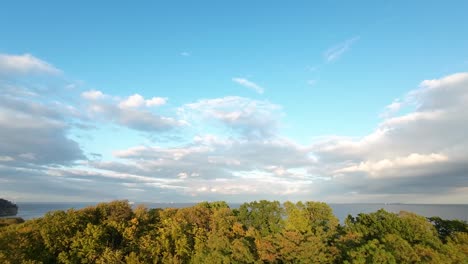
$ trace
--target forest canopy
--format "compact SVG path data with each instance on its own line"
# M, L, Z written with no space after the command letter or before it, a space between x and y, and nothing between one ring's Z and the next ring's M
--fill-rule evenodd
M263 200L243 204L237 209L231 209L226 202L205 202L186 208L149 209L142 206L133 207L126 201L116 201L78 210L48 212L44 217L27 221L5 221L0 227L0 263L203 263L468 263L468 230L466 222L455 220L444 220L438 217L427 218L408 212L392 213L381 210L372 213L350 216L341 224L327 204L319 202L280 202Z

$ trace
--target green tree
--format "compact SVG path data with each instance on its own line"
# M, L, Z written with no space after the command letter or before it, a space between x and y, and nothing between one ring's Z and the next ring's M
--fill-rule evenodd
M73 241L69 250L65 251L59 253L59 260L64 263L95 263L103 253L107 250L113 250L109 248L110 240L111 236L105 226L99 225L88 224L84 231L78 232L72 241ZM110 252L105 252L109 255L110 255Z
M256 229L264 236L271 234L278 233L282 230L283 226L283 217L284 211L279 202L277 201L269 202L271 201L262 200L258 202L256 201L242 204L238 211L238 220L248 228L252 227Z
M436 229L441 240L445 242L447 241L448 237L457 232L463 232L467 233L468 231L468 224L465 222L458 220L446 220L442 219L439 217L428 217L429 221L433 224Z
M349 216L345 222L345 226L342 231L341 237L337 239L337 244L341 251L340 261L354 263L376 263L380 261L396 262L401 263L451 263L450 259L444 252L444 247L438 236L436 231L432 224L425 218L412 213L404 212L397 214L387 212L383 210L376 211L378 212L367 214L359 214L356 218Z
M33 220L22 223L24 224L13 225L0 229L0 263L49 263L54 262L54 257L48 252L40 234L39 229L38 220Z
M285 227L281 234L276 235L279 251L283 260L294 263L332 263L336 253L335 247L331 244L336 235L337 226L339 225L338 219L332 214L332 209L327 205L323 203L311 202L304 203L300 202L294 204L290 202L285 202L284 205L286 213Z

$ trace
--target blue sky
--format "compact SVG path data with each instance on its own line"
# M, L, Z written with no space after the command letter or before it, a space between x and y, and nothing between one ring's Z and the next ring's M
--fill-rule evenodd
M3 149L0 153L0 191L14 200L69 201L127 199L145 201L174 201L279 199L284 200L310 199L337 202L351 201L448 202L458 203L466 200L467 183L460 151L467 138L454 131L463 131L465 101L451 101L444 98L465 98L467 91L466 73L468 66L467 2L463 1L362 1L345 3L338 1L280 3L268 1L240 1L232 2L206 1L189 3L180 1L127 3L84 1L69 4L62 1L12 1L3 4L0 19L0 78ZM448 115L427 118L440 110ZM429 147L417 141L423 139L432 140ZM441 187L439 182L443 176L450 184ZM45 153L53 150L65 152L54 155Z

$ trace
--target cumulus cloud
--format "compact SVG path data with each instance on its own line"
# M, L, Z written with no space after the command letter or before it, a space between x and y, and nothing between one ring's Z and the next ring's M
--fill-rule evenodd
M324 52L324 57L326 62L332 62L337 60L346 52L350 49L352 45L358 41L360 37L357 36L346 40L345 41L334 46Z
M0 75L15 75L38 74L58 74L62 72L50 64L40 59L35 57L30 54L17 55L5 54L0 54Z
M145 105L149 107L156 106L160 106L166 104L167 100L167 98L157 97L153 97L150 99L145 100Z
M264 93L264 89L260 86L257 84L253 82L248 80L248 79L238 77L236 78L232 78L233 82L237 83L243 86L253 90L260 94L262 94Z
M281 106L265 101L260 101L242 97L233 96L223 97L224 98L206 99L200 100L194 103L187 104L179 109L179 112L188 119L196 119L200 117L206 121L214 120L233 130L240 131L244 136L251 137L270 137L275 134L279 125L279 121L282 115Z
M138 94L135 94L128 97L128 98L119 103L119 107L122 108L135 108L143 106L145 104L145 100L142 96Z
M81 95L84 99L91 100L98 100L104 98L104 94L100 91L96 90L90 90L82 93Z
M167 99L167 98L158 97L154 97L150 99L144 100L146 99L142 96L138 94L134 94L123 100L119 103L119 107L125 109L132 108L136 108L144 106L149 106L147 107L164 105L166 103Z
M56 95L61 92L74 93L65 84L60 88L55 74L61 72L49 64L29 55L19 56L3 55L0 60L0 139L0 177L2 194L16 199L32 201L69 200L81 201L85 199L117 199L126 190L122 190L122 182L135 181L152 185L147 188L153 190L160 188L164 189L164 184L156 179L149 180L139 175L94 171L90 168L74 169L87 160L78 142L80 136L71 128L90 125L103 119L136 129L146 131L162 131L181 124L180 122L170 118L157 115L149 111L138 109L121 109L118 105L122 100L95 90L83 92L81 98L85 104L75 98L69 101L64 97ZM165 103L166 99L155 97L144 101L144 106L151 107ZM56 84L54 95L43 92L42 86L47 87L52 83ZM47 75L40 78L34 78L38 73ZM107 192L102 190L102 185L106 185ZM130 199L133 192L127 190Z
M156 97L146 100L140 95L136 94L132 95L122 100L105 94L100 91L90 90L82 93L82 97L87 100L87 111L91 119L95 119L117 123L118 124L132 129L149 132L154 131L166 131L176 127L182 126L186 124L184 121L180 121L170 117L165 117L144 109L140 109L140 107L145 106L152 107L152 106L165 104L167 98Z
M468 168L468 138L466 132L468 128L468 73L459 73L439 79L423 81L418 88L411 92L402 100L398 101L398 108L411 104L415 109L399 116L386 118L377 128L374 132L360 139L355 139L343 137L339 138L335 137L316 144L313 148L325 173L334 178L336 183L341 182L362 192L384 192L388 193L403 192L435 192L440 193L449 192L455 188L468 186L467 174Z

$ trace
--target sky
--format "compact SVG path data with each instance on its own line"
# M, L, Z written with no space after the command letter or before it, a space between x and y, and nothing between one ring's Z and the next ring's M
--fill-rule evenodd
M468 2L462 1L279 1L140 1L136 3L108 1L5 1L0 12L0 196L19 202L91 202L124 199L139 202L193 202L222 200L230 202L243 202L264 199L285 201L312 200L336 203L363 202L442 203L466 203L468 199L468 29Z

